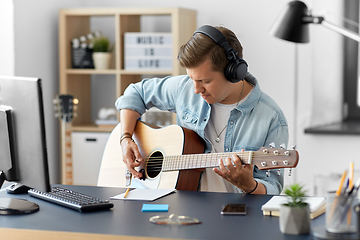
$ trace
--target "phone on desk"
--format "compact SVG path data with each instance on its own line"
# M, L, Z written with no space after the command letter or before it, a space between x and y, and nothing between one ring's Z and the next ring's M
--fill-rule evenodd
M246 204L225 204L222 209L221 214L226 215L246 215L247 209L247 208Z

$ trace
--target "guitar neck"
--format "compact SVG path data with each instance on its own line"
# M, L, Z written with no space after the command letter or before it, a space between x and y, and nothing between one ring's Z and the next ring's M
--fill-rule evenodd
M163 166L162 171L172 171L189 169L210 168L219 166L219 158L224 160L229 157L231 158L234 154L238 156L241 160L242 164L254 164L261 170L282 168L295 167L298 161L298 155L296 151L290 151L284 150L284 151L276 149L275 150L264 148L262 148L258 151L248 151L234 152L220 153L198 154L194 154L175 156L165 156L163 162Z
M71 123L64 120L62 122L62 155L61 153L62 159L62 184L66 184L70 185L73 184L73 175L72 156L71 135Z
M193 154L177 156L165 156L163 164L163 171L170 171L190 169L208 168L217 167L219 166L219 158L224 160L229 157L232 157L233 153L239 156L243 164L251 164L252 156L251 156L253 152L249 152L243 153L242 152L238 153L230 152L232 153L221 153L199 154Z

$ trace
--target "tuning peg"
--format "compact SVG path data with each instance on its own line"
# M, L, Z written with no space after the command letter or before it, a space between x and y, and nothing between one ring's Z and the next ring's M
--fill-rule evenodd
M291 176L292 174L292 168L290 168L289 171L288 176Z
M79 103L79 100L76 98L73 99L73 104L76 105Z
M292 150L295 150L296 149L296 145L293 145L292 148Z
M272 141L269 145L270 148L275 148L275 143L273 142Z
M54 117L55 115L55 119L56 118L60 117L60 114L59 113L55 113Z
M58 104L59 103L59 99L58 98L54 98L56 99L53 99L53 104Z
M277 175L280 176L281 174L281 169L278 169L277 171Z
M280 145L281 150L282 149L286 149L286 143L285 145L284 143Z
M268 177L270 177L270 170L267 170L266 175Z

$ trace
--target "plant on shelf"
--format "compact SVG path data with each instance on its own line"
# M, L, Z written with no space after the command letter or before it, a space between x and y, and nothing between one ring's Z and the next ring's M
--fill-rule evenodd
M112 47L112 46L109 40L106 36L97 36L99 37L95 37L92 41L93 49L93 58L95 69L108 69L110 68L112 53L111 55Z
M111 52L111 46L110 42L108 38L104 36L98 36L100 37L95 37L92 42L93 48L93 52Z
M289 200L288 202L281 205L280 210L280 217L279 221L280 227L281 232L287 234L292 234L296 235L301 234L305 234L309 233L310 229L310 209L308 203L304 202L304 198L306 194L306 192L301 185L297 184L293 184L287 187L286 186L284 193L288 196Z

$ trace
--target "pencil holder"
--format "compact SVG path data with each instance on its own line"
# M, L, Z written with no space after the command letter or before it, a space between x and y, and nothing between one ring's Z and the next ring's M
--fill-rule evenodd
M347 193L341 194L338 197L335 192L328 192L326 199L326 211L325 215L326 219L326 231L333 233L352 233L357 232L357 215L354 209L354 202L355 196Z

